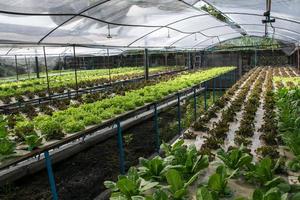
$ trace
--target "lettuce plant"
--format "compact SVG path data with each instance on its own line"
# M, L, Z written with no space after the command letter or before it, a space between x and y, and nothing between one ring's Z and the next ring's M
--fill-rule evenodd
M246 172L245 175L248 180L259 183L263 186L269 185L272 181L277 181L281 178L275 177L275 171L278 167L280 162L280 160L277 160L277 162L275 164L273 160L268 157L266 157L259 162L254 164L251 164L247 167L249 167L249 171Z
M15 149L16 146L14 142L11 141L7 138L0 138L0 156L4 156L9 155L13 153L14 153Z
M246 166L247 166L251 163L252 159L252 156L245 152L244 149L243 145L239 148L235 148L226 152L222 149L220 149L217 153L217 157L230 169L234 170L239 169L239 170Z
M105 186L112 191L112 194L110 199L139 199L143 199L145 193L158 185L158 182L145 181L144 179L140 177L136 168L132 167L131 167L128 172L127 176L120 175L117 182L107 181L103 182Z
M35 149L36 148L41 145L42 141L42 138L40 137L36 134L31 134L33 135L25 136L25 142L28 146L28 150L31 151Z

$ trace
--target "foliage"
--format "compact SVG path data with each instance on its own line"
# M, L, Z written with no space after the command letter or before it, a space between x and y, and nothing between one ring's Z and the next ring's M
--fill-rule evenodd
M1 156L5 155L9 155L13 153L14 153L15 147L15 143L6 138L0 138L0 156L3 155Z
M15 131L15 135L17 136L19 140L25 140L25 137L29 135L36 134L34 128L34 124L30 121L20 121L16 123L16 126L14 130Z
M220 149L217 153L217 157L221 160L222 160L225 165L230 169L234 170L238 169L242 169L243 167L247 166L251 163L252 159L252 156L245 152L244 149L243 145L239 148L235 148L230 150L226 152L222 149Z
M257 163L249 165L248 168L249 168L247 172L245 173L245 177L250 181L259 183L263 186L267 186L265 185L279 178L277 177L275 177L275 171L279 165L280 161L281 160L277 160L277 161L275 164L273 160L268 157L267 157L265 158L264 158Z
M238 170L235 170L230 173L229 174L227 168L223 165L219 165L221 166L218 166L215 173L210 176L208 182L206 186L202 186L202 187L206 187L210 192L210 196L214 199L217 197L231 196L231 194L230 190L227 186L228 182L228 180L234 176L237 171ZM203 189L204 191L206 190L204 189Z
M127 175L126 176L120 175L117 182L107 181L104 182L104 185L108 188L113 192L110 199L112 200L117 199L129 199L136 198L140 197L141 198L144 193L158 185L158 182L152 182L146 181L139 176L136 168L132 167L133 168L130 168Z
M28 150L30 151L36 148L41 145L42 141L42 138L35 134L33 134L31 135L25 136L25 142L28 146Z

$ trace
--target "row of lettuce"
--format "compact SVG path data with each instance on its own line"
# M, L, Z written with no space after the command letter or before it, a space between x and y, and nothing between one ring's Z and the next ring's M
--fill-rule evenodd
M289 148L293 154L293 159L288 163L289 167L292 171L299 172L300 170L300 84L299 86L300 81L300 77L295 77L293 78L276 78L275 81L281 81L285 83L285 86L278 89L277 94L277 105L279 112L278 122L279 131L285 143Z
M283 166L281 160L273 160L268 157L264 158L257 162L253 162L253 156L249 154L247 149L242 146L239 148L233 148L226 151L220 148L216 153L216 157L220 161L212 166L207 155L201 155L193 145L188 147L184 145L183 140L179 140L173 146L163 143L161 147L163 153L162 156L157 156L152 159L147 159L141 158L139 168L131 167L126 175L119 175L117 182L109 181L105 181L104 184L112 192L109 200L131 200L135 199L144 200L183 200L187 199L204 200L235 199L233 200L298 200L300 196L300 186L291 184L280 176L280 171ZM241 182L245 181L248 187L256 188L246 197L248 191L243 191L247 193L234 194L235 188L231 187L229 183L235 181ZM212 174L208 177L198 181L201 174L204 174L208 167L214 168ZM188 187L194 185L197 187Z
M233 67L219 67L202 71L187 72L170 80L165 81L139 89L127 92L123 95L118 95L92 103L84 104L77 107L71 107L65 110L52 112L52 115L40 115L31 120L20 117L15 119L14 124L4 124L8 123L3 119L3 127L14 127L11 132L3 131L3 134L0 134L1 141L0 142L0 154L7 155L14 153L14 141L27 144L30 150L36 148L42 144L43 139L47 140L59 139L63 138L66 134L72 134L84 130L90 126L99 124L118 115L152 102L160 100L168 95L179 91L233 70L236 69Z
M161 147L161 154L151 159L147 159L141 158L139 167L131 167L126 175L120 175L116 182L108 181L104 183L107 188L111 190L110 200L122 199L127 200L135 199L154 200L182 200L186 199L203 200L216 200L223 199L246 200L300 200L300 185L288 181L287 176L290 170L296 172L300 172L300 90L298 82L300 78L284 78L276 77L274 81L284 82L284 86L276 91L274 96L278 110L278 130L285 144L294 155L293 159L283 157L275 158L265 157L258 160L253 158L249 150L242 145L241 147L231 147L226 151L220 148L216 151L217 160L210 160L209 157L202 152L197 151L194 145L185 146L183 140L180 140L173 145L163 143ZM250 190L244 189L242 193L236 192L235 184L241 184ZM210 175L206 178L207 171Z
M143 68L139 67L124 67L118 68L110 69L110 76L108 69L89 70L78 72L78 82L79 86L83 88L87 86L91 87L98 84L102 84L109 81L110 77L113 81L116 79L124 78L129 78L132 76L139 76L143 75ZM21 81L16 82L4 83L0 84L0 97L12 97L18 95L28 95L32 92L34 94L43 91L47 90L47 82L46 78L41 78L39 79L32 79ZM74 73L69 73L65 74L59 75L49 77L49 81L51 88L54 92L63 92L63 90L75 88L76 80L75 82ZM150 68L150 73L153 73L165 71L169 68L165 67L156 67L154 68Z

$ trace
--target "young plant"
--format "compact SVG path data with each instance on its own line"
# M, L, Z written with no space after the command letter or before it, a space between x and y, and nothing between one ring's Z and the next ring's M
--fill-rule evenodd
M247 166L251 163L252 159L252 156L245 152L244 149L243 145L239 148L235 148L226 152L222 149L220 149L217 153L217 157L230 169L234 170L239 169L239 170L246 166Z
M231 192L229 188L227 186L229 179L233 177L237 171L237 170L234 171L230 173L228 173L227 169L224 165L220 165L216 170L216 172L212 175L209 178L207 186L203 186L203 187L207 187L207 189L213 193L216 193L211 195L216 196L215 194L217 194L217 196L221 197L227 196L231 196Z
M201 172L199 172L195 174L186 182L184 180L180 172L174 169L171 169L166 172L166 176L167 182L169 185L167 188L167 192L171 195L168 196L172 198L170 199L178 200L185 199L187 192L187 187L193 183L198 177L200 173Z
M140 177L136 168L132 167L131 167L128 172L127 176L121 175L119 176L117 182L107 181L103 182L105 186L112 191L112 194L110 199L139 199L143 199L145 195L146 192L152 189L159 184L158 182L154 182L146 181L142 178Z
M245 173L245 177L252 182L257 183L258 183L262 186L270 186L271 183L274 183L282 179L279 177L275 177L275 171L278 167L280 162L280 160L277 160L277 162L275 164L273 160L268 157L266 157L259 162L257 163L248 165L249 171Z
M40 137L36 134L31 134L33 135L25 136L25 142L28 146L28 150L31 151L35 149L39 146L40 146L42 142L42 138Z
M0 156L6 156L14 153L16 145L15 144L15 143L6 138L0 138Z

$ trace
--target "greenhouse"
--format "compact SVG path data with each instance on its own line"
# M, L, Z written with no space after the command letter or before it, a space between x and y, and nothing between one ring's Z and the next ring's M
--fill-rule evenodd
M0 200L230 200L300 200L300 0L81 0L0 0Z

